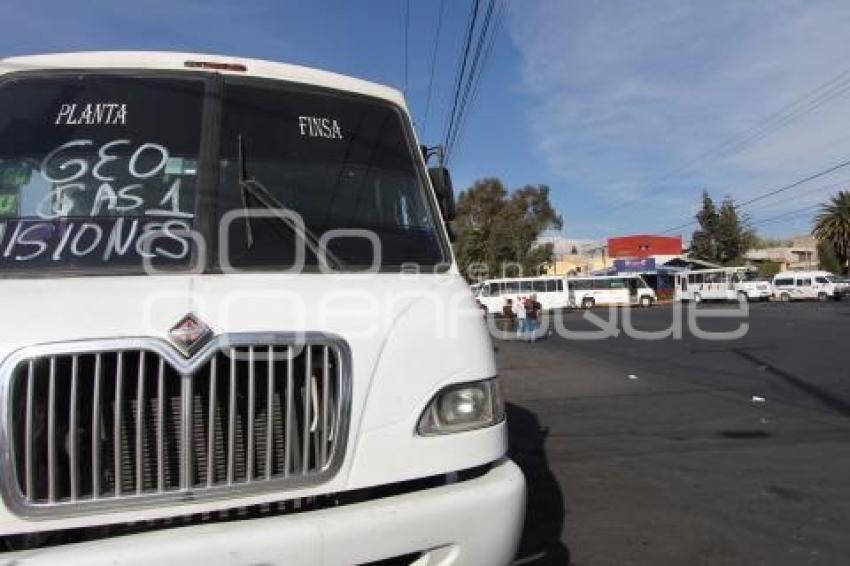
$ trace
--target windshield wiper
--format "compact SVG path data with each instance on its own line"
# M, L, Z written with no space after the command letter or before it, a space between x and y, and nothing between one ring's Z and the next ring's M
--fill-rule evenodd
M296 211L287 207L280 201L260 182L249 175L244 140L240 134L238 140L238 152L239 184L243 209L246 213L245 217L246 229L246 244L249 249L253 247L254 241L253 227L248 213L249 207L249 197L253 198L264 208L268 210L279 220L291 229L296 236L302 239L317 259L324 258L328 265L336 270L344 270L345 264L325 246L323 250L318 236L303 223L296 223L288 213Z
M248 204L248 196L249 192L246 186L249 177L247 167L247 161L245 157L245 150L243 137L240 135L237 136L238 149L238 180L243 211L245 212L245 235L246 245L248 249L252 249L254 242L253 229L250 216L248 214L249 207Z

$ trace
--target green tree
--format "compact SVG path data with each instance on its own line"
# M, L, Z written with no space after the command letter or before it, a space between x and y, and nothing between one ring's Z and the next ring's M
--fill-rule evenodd
M739 213L732 199L727 197L718 208L707 192L703 192L702 207L695 217L700 227L693 233L691 240L691 253L698 258L726 265L733 265L741 263L746 252L755 242L755 234L749 226L747 217Z
M716 229L717 261L724 265L738 265L742 263L744 254L752 247L755 241L755 234L748 226L748 219L738 213L733 201L727 197L722 203L718 213Z
M696 215L696 219L700 227L693 234L691 240L691 253L696 257L710 261L717 257L716 240L716 227L719 219L717 210L713 201L705 190L702 199L702 208Z
M845 274L848 270L848 261L850 257L850 191L841 191L836 195L831 197L829 201L821 206L821 210L815 218L813 234L820 242L829 242Z
M842 273L844 268L838 256L832 243L824 240L819 240L817 243L817 250L819 261L819 265L820 269L834 273Z
M552 261L553 249L551 244L537 245L537 239L544 230L551 228L561 229L562 219L550 203L548 186L526 186L509 193L500 180L495 178L486 178L478 181L458 197L455 251L461 271L468 277L535 274L540 271L541 266Z

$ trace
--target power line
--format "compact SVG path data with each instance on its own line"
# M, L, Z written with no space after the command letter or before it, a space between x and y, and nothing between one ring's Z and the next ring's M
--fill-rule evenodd
M822 177L842 168L846 167L850 164L850 160L846 160L833 166L774 190L772 190L735 205L736 211L753 203L763 200L772 196L789 190L818 178ZM661 234L669 233L698 224L695 220L668 229L661 232Z
M499 27L504 8L504 3L497 0L489 0L483 16L476 40L474 42L475 46L467 72L463 78L460 94L460 101L455 112L450 128L446 131L445 145L445 163L450 160L471 109L477 97L481 79Z
M840 187L850 185L850 178L846 178L826 185L820 185L804 191L799 192L794 195L781 199L762 204L756 207L755 210L762 210L787 202L794 199L798 199L802 196L817 193L826 190L833 190ZM748 212L752 213L754 209L750 208Z
M794 217L798 216L802 213L808 213L820 207L820 204L816 204L810 205L798 209L794 209L786 212L751 222L751 226L756 226L787 219L787 217Z
M751 225L754 227L760 227L778 223L789 222L806 218L812 218L812 214L816 211L812 210L799 210L794 212L794 214L790 214L780 217L765 219ZM806 207L810 209L815 207Z
M477 97L478 90L485 66L493 45L501 18L504 4L494 0L490 0L482 27L480 32L475 54L461 104L460 117L447 149L447 154L450 156L459 139L464 126ZM493 18L494 11L497 5L499 9ZM493 22L491 26L491 17Z
M451 111L448 117L444 142L444 146L447 146L449 138L454 126L463 78L466 72L466 67L477 17L479 0L474 0L471 5L470 14L468 18L468 26L459 62L453 93L453 99Z
M479 91L479 87L486 63L492 50L497 35L501 24L505 6L504 0L499 5L495 18L495 22L491 34L484 52L483 58L480 70L474 86L470 103L470 107L474 107ZM454 144L455 145L459 144L462 136L467 118L471 112L468 112L463 115Z
M698 157L689 164L681 168L672 175L685 174L695 171L698 166L706 162L736 154L792 122L824 105L832 99L847 92L850 87L850 68L788 104L782 107L754 125L730 137L713 149Z
M850 69L847 69L807 93L775 111L752 126L728 138L717 146L701 155L673 172L662 176L656 183L678 176L688 177L705 165L719 159L732 156L748 148L801 117L819 108L831 100L850 91ZM615 205L611 210L634 204L636 199Z
M489 0L479 32L474 52L467 76L458 113L461 116L467 103L472 83L477 73L482 54L484 42L486 38L495 4L495 0Z
M741 207L757 202L774 195L794 188L818 178L822 177L839 169L846 167L850 164L850 160L845 160L845 161L814 174L799 180L791 184L768 192L743 202L736 206Z
M439 9L434 41L431 58L429 78L423 124L423 137L426 131L428 122L432 93L433 83L437 57L438 48L442 26L445 0L441 0Z
M446 156L450 155L455 139L457 130L462 120L469 97L472 82L476 74L479 61L481 56L483 41L488 28L494 5L494 0L489 0L477 39L476 45L463 88L463 93L461 96L456 119L453 128L448 134L448 138L446 144Z

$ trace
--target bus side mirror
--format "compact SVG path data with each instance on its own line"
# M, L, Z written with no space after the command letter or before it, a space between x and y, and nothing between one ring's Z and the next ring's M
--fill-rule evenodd
M453 221L456 217L456 206L454 193L450 175L448 169L443 167L428 168L428 173L436 195L440 209L446 222Z

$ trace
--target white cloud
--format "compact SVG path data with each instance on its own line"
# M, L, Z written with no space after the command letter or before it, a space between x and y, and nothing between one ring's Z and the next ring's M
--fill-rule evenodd
M842 0L826 2L809 0L684 2L674 0L595 2L549 0L511 4L509 31L522 56L524 89L534 102L528 113L534 137L550 168L564 182L607 203L633 201L663 208L653 219L656 223L685 221L697 191L705 187L719 197L728 193L740 201L850 158L850 72L846 90L751 145L715 159L699 159L736 134L753 127L773 113L850 68L846 36L850 4ZM807 202L786 198L785 211L822 199L825 193L810 193ZM850 175L850 168L819 181L823 183Z

